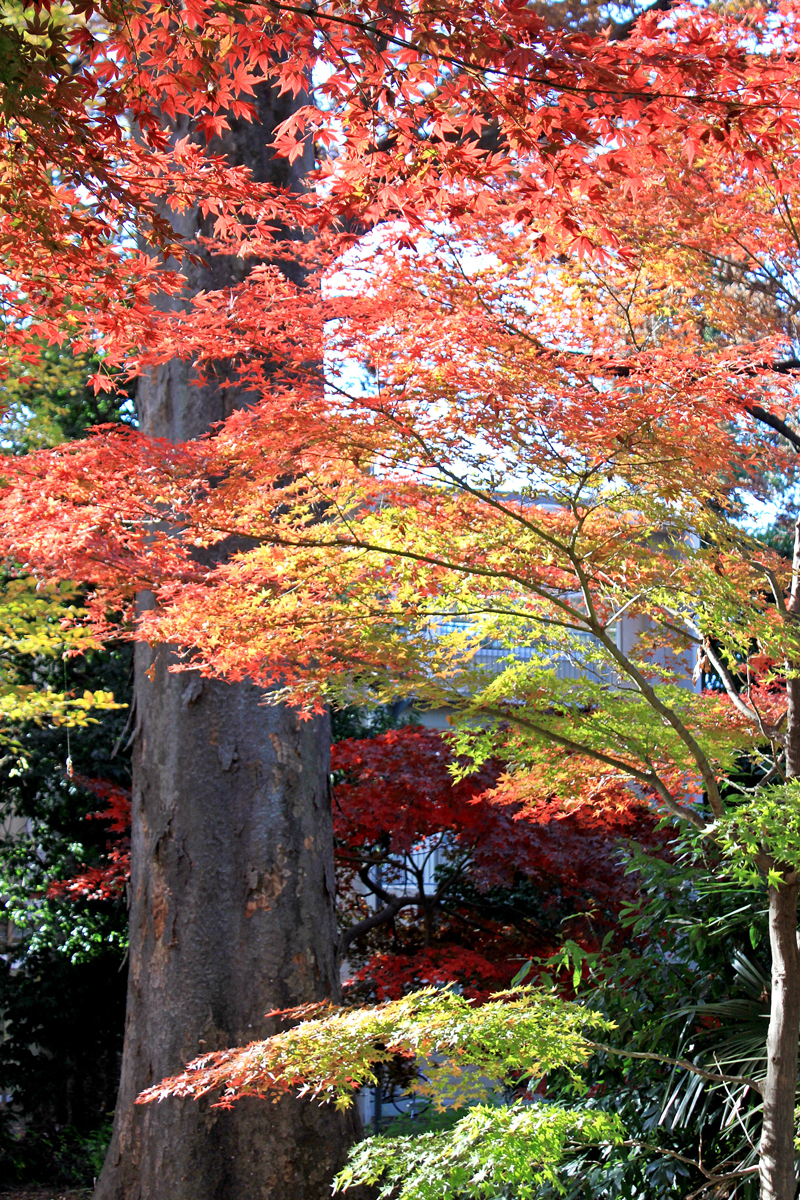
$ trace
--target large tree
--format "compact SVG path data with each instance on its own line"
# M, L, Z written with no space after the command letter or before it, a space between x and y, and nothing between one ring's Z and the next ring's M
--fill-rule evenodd
M160 1197L322 1198L356 1128L350 1120L296 1101L269 1108L256 1104L240 1112L188 1110L179 1104L148 1112L133 1105L143 1085L197 1054L259 1036L276 1026L269 1013L288 1006L338 995L327 717L302 722L291 708L265 705L262 689L244 682L233 686L169 672L173 660L168 647L139 645L135 657L129 990L122 1072L111 1145L96 1193L98 1198ZM179 442L200 437L250 399L223 363L219 379L199 385L189 365L176 361L153 370L140 381L136 397L139 426L147 435ZM255 181L297 191L307 159L275 160L271 144L275 128L297 105L264 85L258 90L256 120L235 121L213 148L233 167L246 167ZM192 261L184 260L185 296L238 282L245 268L232 257L202 254L210 226L197 206L180 216L179 231ZM210 568L229 556L227 545L203 561ZM146 609L154 600L144 593L137 602Z

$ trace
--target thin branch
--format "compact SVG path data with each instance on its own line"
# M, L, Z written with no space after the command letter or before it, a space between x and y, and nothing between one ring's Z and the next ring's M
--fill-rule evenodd
M650 101L657 99L661 101L672 100L684 102L688 99L686 93L626 87L621 80L616 86L605 86L593 80L585 86L559 81L557 73L537 75L500 66L496 63L484 66L438 50L428 51L423 47L394 33L376 20L366 21L322 11L314 6L302 7L274 0L268 0L267 7L274 11L295 14L319 27L325 23L349 27L368 35L374 46L380 40L398 48L412 51L422 57L427 56L456 67L474 80L483 82L483 76L497 76L530 84L535 84L566 95L593 96L599 95L615 99L638 98ZM693 104L700 106L706 105L724 110L730 105L728 99L721 96L692 94L690 98ZM765 109L770 106L765 100L739 104L741 111ZM616 40L625 40L629 34L628 22L617 26L619 32ZM656 0L649 8L655 11L665 9L664 0ZM633 20L634 24L644 13L639 13Z
M743 560L756 570L764 574L769 583L776 606L783 616L789 616L785 601L783 591L773 570L756 559L752 559L742 554Z
M645 772L622 760L558 734L519 715L509 708L496 708L481 704L480 711L529 729L552 743L570 751L584 755L621 771L646 786L654 789L672 814L687 821L703 833L707 830L707 823L700 814L676 801L659 777L653 772Z
M657 613L651 614L650 619L656 624L660 626L664 629L686 639L691 644L698 646L702 645L702 637L693 633L684 626L680 626L669 620L663 614L663 608L661 613Z
M643 599L647 594L647 590L643 590L633 594L618 608L617 608L609 619L609 625L616 624L621 618L629 607L637 601Z
M621 1145L638 1147L659 1155L667 1156L699 1170L706 1177L706 1182L698 1189L685 1198L685 1200L694 1200L710 1187L724 1182L728 1182L755 1174L758 1170L757 1166L746 1167L738 1170L722 1174L718 1174L705 1168L700 1160L691 1159L672 1150L635 1139L626 1139Z
M715 817L720 818L724 811L715 774L707 757L694 737L675 712L659 698L654 688L628 657L620 650L608 635L607 630L598 623L591 631L595 637L619 666L635 683L648 704L666 720L690 752L699 770L707 793L709 804Z
M722 1183L729 1182L756 1174L759 1170L758 1166L751 1166L740 1170L721 1175L708 1175L707 1180L701 1187L685 1197L685 1200L697 1200L708 1188Z
M747 405L745 410L757 420L771 428L780 434L791 444L795 451L800 452L800 437L785 421L764 409L759 405ZM797 368L800 364L799 360L791 360L792 369ZM779 371L782 364L778 364L771 369Z
M744 1093L740 1093L736 1098L727 1084L722 1084L729 1102L732 1106L730 1112L741 1128L744 1134L746 1140L751 1150L757 1153L757 1149L751 1137L749 1130L742 1120L740 1113L742 1101L744 1097ZM719 1062L715 1053L714 1058L715 1063L719 1068ZM729 1117L725 1124L729 1123Z
M743 716L757 725L763 736L769 740L782 744L783 739L777 728L765 725L762 717L755 707L745 702L737 691L733 677L712 647L709 639L704 639L703 648L705 653L715 670L719 675L729 699Z
M704 1079L717 1083L728 1083L746 1086L763 1096L763 1086L751 1078L710 1072L698 1067L688 1060L671 1058L656 1053L632 1051L612 1047L606 1044L587 1040L587 1044L593 1048L609 1054L643 1060L653 1061L668 1065L680 1067Z

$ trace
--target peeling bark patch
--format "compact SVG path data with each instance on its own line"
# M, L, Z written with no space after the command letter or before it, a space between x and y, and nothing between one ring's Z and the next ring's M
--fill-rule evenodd
M152 911L154 936L156 941L160 941L164 934L169 910L169 890L162 879L158 875L154 881Z
M229 771L238 761L239 757L236 743L233 739L227 740L227 739L217 746L217 753L223 772Z
M204 685L203 680L198 673L192 673L186 686L181 693L181 708L186 710L199 699L203 691Z
M288 742L280 738L272 731L269 736L275 755L278 765L285 766L291 764L293 768L298 774L302 772L302 764L294 747Z
M288 880L289 873L278 864L272 871L266 872L251 871L248 877L248 890L245 909L247 918L251 916L257 911L270 909L274 902L284 889Z

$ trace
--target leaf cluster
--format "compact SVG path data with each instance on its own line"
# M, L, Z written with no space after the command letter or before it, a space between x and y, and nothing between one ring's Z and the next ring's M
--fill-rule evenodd
M145 1091L137 1102L145 1103L172 1095L202 1095L222 1087L225 1103L241 1095L286 1091L302 1084L303 1092L347 1108L359 1087L376 1082L374 1066L402 1053L420 1062L428 1074L424 1082L414 1084L441 1105L484 1095L512 1074L534 1079L555 1066L571 1070L591 1053L581 1029L610 1029L611 1023L599 1014L583 1010L551 994L523 990L516 994L501 994L479 1006L453 991L428 988L372 1008L346 1009L326 1017L304 1021L288 1031L239 1051L223 1051L194 1061L183 1074Z
M758 878L756 864L767 856L778 866L770 870L767 881L772 885L780 883L782 868L792 872L800 870L800 787L795 780L791 779L783 784L766 787L751 799L737 803L720 821L714 832L732 861L731 870L739 878Z
M488 1200L507 1195L530 1198L539 1196L542 1183L558 1183L558 1171L569 1145L584 1143L614 1143L623 1140L622 1124L615 1114L568 1109L546 1104L526 1105L507 1107L475 1106L447 1132L422 1134L416 1137L395 1136L370 1138L356 1147L346 1168L337 1176L336 1191L359 1185L379 1185L379 1198L397 1197L401 1200L450 1200L465 1195Z

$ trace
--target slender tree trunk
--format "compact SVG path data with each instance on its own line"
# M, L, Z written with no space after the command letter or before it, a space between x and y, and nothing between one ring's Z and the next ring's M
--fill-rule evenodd
M168 649L138 646L135 663L136 736L133 787L130 972L123 1067L111 1145L94 1200L328 1200L333 1173L342 1164L355 1133L355 1120L303 1100L243 1101L227 1112L209 1103L171 1100L158 1105L134 1106L138 1092L204 1052L261 1038L276 1030L266 1011L337 995L332 834L328 781L328 719L302 722L287 708L267 707L254 686L204 682L195 674L170 674ZM147 434L179 440L198 436L248 398L231 389L193 386L188 367L173 361L141 382L138 401L140 425ZM221 146L231 161L249 164L257 178L296 186L298 169L273 161L266 145L271 130L288 115L290 101L265 90L260 97L262 125L235 125ZM243 264L219 258L204 269L193 268L191 291L237 281ZM182 222L182 233L201 233L198 215Z
M764 1090L763 1122L759 1164L762 1200L795 1200L797 1190L794 1143L795 1131L794 1113L798 1068L798 1038L800 1034L800 957L798 953L797 930L798 881L796 875L789 883L769 889L769 915L772 974L771 1008L767 1039L767 1073Z
M798 1043L800 1039L800 954L798 950L797 906L799 885L797 873L783 870L784 884L769 888L769 919L772 966L771 1010L767 1038L767 1074L764 1087L762 1136L759 1163L761 1200L795 1200L797 1189L794 1142L795 1132L794 1114L798 1075ZM786 777L800 777L800 680L789 675L796 664L790 661L787 666ZM792 585L787 607L792 619L800 620L800 523L799 519L795 526Z

